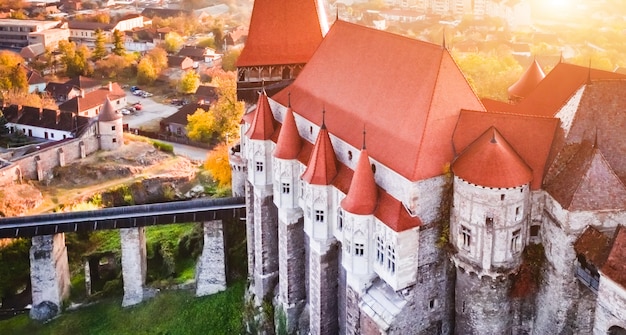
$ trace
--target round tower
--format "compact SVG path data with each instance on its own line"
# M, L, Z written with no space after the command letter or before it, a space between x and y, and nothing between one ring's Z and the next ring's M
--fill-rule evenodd
M231 183L232 195L235 197L245 197L245 184L247 176L247 163L241 152L241 144L237 143L229 149L229 161L231 168Z
M120 148L123 144L123 119L122 114L115 110L111 102L107 97L103 106L103 107L98 115L98 132L100 148L102 150L111 151Z
M532 178L532 170L506 141L496 129L492 127L467 148L456 160L452 167L454 175L454 189L450 228L450 240L456 251L453 260L457 269L455 295L456 317L456 334L506 334L511 332L512 318L509 294L512 282L508 277L520 266L522 259L522 252L528 241L528 221L530 209L530 182Z

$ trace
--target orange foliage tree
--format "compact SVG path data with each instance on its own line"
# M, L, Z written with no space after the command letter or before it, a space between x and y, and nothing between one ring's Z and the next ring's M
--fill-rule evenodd
M212 151L208 153L206 162L204 164L205 169L209 171L214 179L218 184L219 187L229 187L231 183L231 171L228 158L228 146L224 143L223 143L216 146Z

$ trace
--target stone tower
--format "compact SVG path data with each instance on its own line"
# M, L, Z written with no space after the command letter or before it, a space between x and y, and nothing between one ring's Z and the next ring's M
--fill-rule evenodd
M111 102L107 97L102 109L98 115L98 124L99 142L101 150L111 151L120 148L123 144L123 116L113 106Z
M450 239L457 252L452 258L457 268L455 299L456 316L455 320L456 334L509 334L513 325L509 292L512 283L508 276L521 265L522 252L528 241L528 226L530 207L530 182L532 178L532 170L493 126L458 156L453 165L454 179L454 190L450 229Z

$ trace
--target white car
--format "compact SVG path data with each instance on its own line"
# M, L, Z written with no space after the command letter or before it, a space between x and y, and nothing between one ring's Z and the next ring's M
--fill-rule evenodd
M136 96L140 96L142 95L144 91L140 90L136 90L131 93Z
M124 108L119 111L124 115L130 115L131 113L132 112L128 109Z

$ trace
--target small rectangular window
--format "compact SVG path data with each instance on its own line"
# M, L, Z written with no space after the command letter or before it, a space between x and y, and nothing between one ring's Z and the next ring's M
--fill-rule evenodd
M520 251L520 230L518 229L512 233L511 244L511 251L514 253L516 253Z
M464 226L461 226L462 246L465 248L469 248L471 245L471 230L468 228Z
M113 137L112 142L115 143L117 142L115 137L114 139Z
M363 256L364 254L364 244L362 243L355 243L355 255L358 256Z
M315 210L315 222L319 223L323 223L324 221L324 216L325 214L323 210Z
M290 184L288 183L282 183L282 193L285 194L290 194Z
M261 162L257 161L256 164L256 172L263 172L263 162Z
M487 216L485 222L487 226L493 225L494 221L493 217L488 216L488 218Z
M540 226L538 225L534 225L530 227L530 233L531 237L537 237L539 236Z
M395 250L390 244L387 248L387 269L391 274L395 274L396 264L396 259Z
M376 257L377 262L381 265L383 265L384 261L384 253L385 255L384 243L381 236L377 236L376 243L376 248L377 252Z
M343 211L341 208L339 208L337 213L337 229L340 231L344 230L343 229L344 212Z
M112 126L111 129L113 131L115 131L115 126Z

